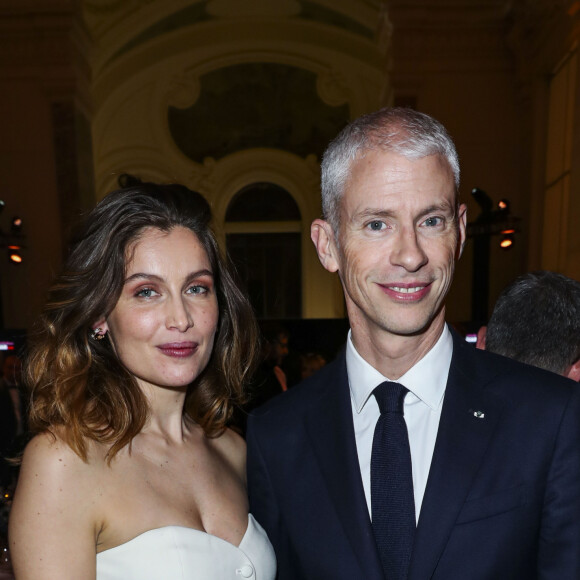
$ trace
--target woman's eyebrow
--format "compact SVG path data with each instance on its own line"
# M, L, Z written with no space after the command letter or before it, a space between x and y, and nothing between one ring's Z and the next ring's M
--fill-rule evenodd
M165 281L163 277L155 274L143 272L138 272L133 274L125 279L125 284L126 284L132 281L141 279L148 280L155 280L160 282ZM201 270L195 271L188 274L188 275L184 278L188 280L204 276L209 276L213 278L213 274L210 270L206 269Z

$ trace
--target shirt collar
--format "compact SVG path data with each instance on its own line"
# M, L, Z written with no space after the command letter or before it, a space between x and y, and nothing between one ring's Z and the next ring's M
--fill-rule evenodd
M396 381L404 385L414 395L434 410L438 410L442 403L447 381L453 349L453 342L451 334L446 325L437 342L425 356ZM347 371L351 396L356 412L361 412L376 386L385 381L389 380L362 358L353 345L350 330L347 339L346 357Z

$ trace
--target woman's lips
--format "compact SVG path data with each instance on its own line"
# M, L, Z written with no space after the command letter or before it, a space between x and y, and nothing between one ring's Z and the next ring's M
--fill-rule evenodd
M180 342L176 343L168 343L156 346L164 355L177 358L185 358L190 356L194 354L198 347L198 343L194 342Z

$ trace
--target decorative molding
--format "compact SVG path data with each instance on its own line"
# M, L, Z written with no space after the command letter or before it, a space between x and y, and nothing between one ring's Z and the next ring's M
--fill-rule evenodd
M192 185L193 189L207 196L216 190L216 175L217 161L211 157L206 157L203 161L203 165L197 165L193 172L190 175L188 180Z
M102 19L103 18L115 16L119 16L119 14L126 14L133 13L149 5L153 4L156 0L83 0L83 7L88 15L95 16Z
M329 68L319 75L317 79L316 86L318 94L325 103L331 106L339 106L349 102L350 94L349 84L342 72L334 68Z
M250 1L230 0L209 0L207 6L207 12L213 16L224 18L234 18L254 16L283 17L288 17L297 16L300 12L301 7L299 2L295 0L254 0Z
M383 9L379 12L377 20L378 21L376 37L376 40L379 52L383 54L389 55L391 51L393 32L394 28L386 6L383 6Z
M199 78L193 74L188 72L174 76L170 81L167 94L167 105L181 109L186 109L192 106L197 100L200 94L201 88Z
M154 0L81 0L83 17L94 39L99 42L103 40L103 45L108 52L112 42L118 49L118 44L123 44L156 22L179 10L202 0L165 0L161 2Z
M86 9L93 12L98 13L105 13L113 11L119 10L122 4L131 5L129 6L133 7L140 4L140 0L85 0L84 3Z

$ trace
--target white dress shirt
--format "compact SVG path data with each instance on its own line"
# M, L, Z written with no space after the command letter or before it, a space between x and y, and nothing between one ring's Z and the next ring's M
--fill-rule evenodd
M453 351L452 336L446 325L442 334L432 349L417 363L396 381L406 387L410 392L406 395L404 403L404 416L408 431L411 455L416 519L418 521L436 439L442 406ZM351 399L357 450L364 490L369 511L371 515L370 474L370 467L374 430L380 414L377 402L372 393L377 386L388 379L363 359L355 349L349 332L346 351L346 360Z

